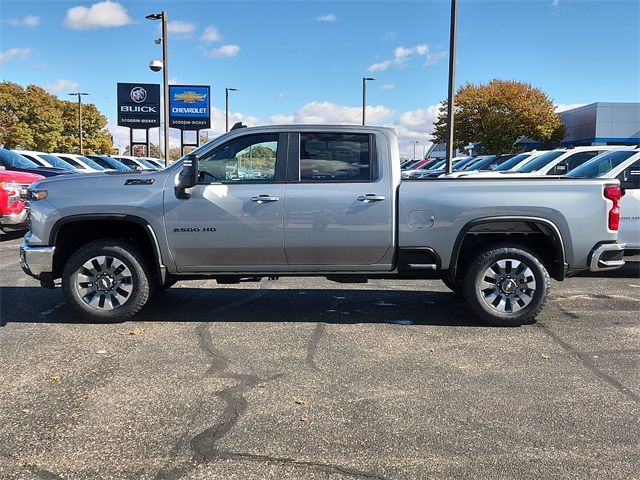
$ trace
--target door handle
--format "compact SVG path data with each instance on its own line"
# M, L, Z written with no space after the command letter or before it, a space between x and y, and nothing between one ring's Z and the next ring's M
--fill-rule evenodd
M381 201L385 200L387 198L383 195L367 194L366 195L362 195L357 198L357 200L362 202L369 203Z
M265 195L261 195L257 196L253 196L250 200L259 204L273 202L279 201L279 197L275 196Z

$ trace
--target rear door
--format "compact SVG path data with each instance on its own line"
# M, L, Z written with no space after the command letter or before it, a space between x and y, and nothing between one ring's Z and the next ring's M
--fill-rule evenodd
M191 198L178 200L170 189L165 192L165 217L167 237L173 256L179 271L269 271L286 265L283 230L284 186L287 134L265 133L238 136L202 154L198 161L198 184L191 189Z
M385 163L379 162L375 134L342 132L326 133L300 132L291 135L287 176L288 180L286 193L284 231L286 256L290 266L308 265L347 271L351 266L385 265L390 262L387 254L392 246L393 210L393 200L389 172L384 173Z

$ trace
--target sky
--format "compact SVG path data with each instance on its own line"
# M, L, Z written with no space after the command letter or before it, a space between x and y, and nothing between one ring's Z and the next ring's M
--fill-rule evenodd
M447 97L450 6L449 0L395 1L158 1L0 0L0 79L24 85L35 84L64 99L71 99L67 93L80 90L91 94L83 100L95 104L108 119L115 143L120 149L128 144L128 130L116 125L116 83L121 82L162 83L162 75L147 68L151 59L162 59L161 47L153 42L160 36L160 22L145 20L145 15L165 9L169 22L169 77L172 84L211 85L212 126L210 138L224 132L225 86L239 89L230 94L230 124L240 121L248 125L296 123L361 123L362 77L375 77L367 83L367 123L395 127L399 131L401 154L411 158L417 140L417 156L427 147L440 102ZM640 1L592 0L459 0L456 84L485 83L494 78L523 81L544 90L560 110L598 101L640 102ZM179 130L171 130L172 144L179 142ZM149 131L153 143L158 137L158 129Z

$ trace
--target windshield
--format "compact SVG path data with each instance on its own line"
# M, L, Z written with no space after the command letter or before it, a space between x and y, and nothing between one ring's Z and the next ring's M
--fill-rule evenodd
M494 171L505 171L509 170L525 159L531 155L531 153L521 153L511 158L504 162L494 169Z
M446 159L444 160L442 160L436 163L427 169L428 170L436 170L441 169L442 166L445 165L446 161Z
M157 166L142 158L136 158L137 161L141 163L146 167L150 169L157 170L158 168Z
M458 171L462 169L473 161L473 157L469 157L460 160L452 166L452 171Z
M98 170L105 170L105 167L102 166L97 163L93 160L87 157L83 156L78 156L79 160L84 163L89 167Z
M597 156L569 172L564 176L571 177L593 178L599 177L604 175L638 152L637 150L614 151L607 152Z
M567 152L563 150L554 150L541 155L538 157L527 163L522 167L517 170L517 172L524 173L530 173L538 170L557 158Z
M119 171L128 171L132 170L120 162L110 157L105 155L106 156L92 156L91 158L96 162L108 169L115 169Z
M471 165L470 166L468 170L481 170L486 166L496 159L496 155L492 155L479 160Z
M28 159L21 155L9 150L2 149L0 152L0 157L5 165L18 168L25 169L33 169L41 167L34 162Z
M70 164L56 156L49 154L41 154L41 157L53 166L53 167L60 168L71 171L75 171L77 169Z

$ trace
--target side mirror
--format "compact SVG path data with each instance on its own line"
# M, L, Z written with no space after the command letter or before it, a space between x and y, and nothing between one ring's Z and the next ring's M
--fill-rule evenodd
M179 174L175 193L177 198L185 199L190 198L190 194L186 193L186 189L193 187L197 184L197 155L190 153L186 155L183 161L183 167L181 173Z

